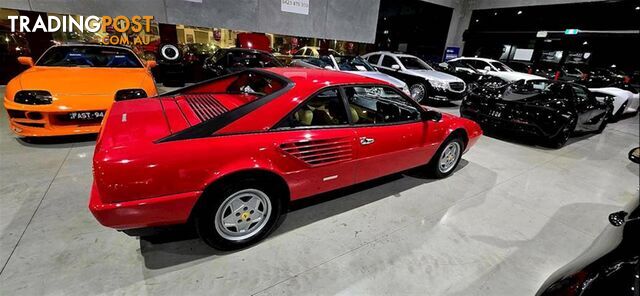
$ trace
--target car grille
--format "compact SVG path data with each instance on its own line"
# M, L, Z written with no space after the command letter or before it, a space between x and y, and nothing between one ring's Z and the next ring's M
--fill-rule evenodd
M352 159L352 149L350 139L346 138L342 138L338 139L317 140L309 141L303 141L281 144L279 148L286 153L303 161L312 166L326 165L327 164L350 160Z
M202 122L215 118L228 111L228 109L215 99L212 95L206 94L192 94L188 95L184 95L184 99L189 105L197 116Z
M464 90L465 89L465 85L464 82L451 82L450 81L449 86L452 91L456 91L459 92Z

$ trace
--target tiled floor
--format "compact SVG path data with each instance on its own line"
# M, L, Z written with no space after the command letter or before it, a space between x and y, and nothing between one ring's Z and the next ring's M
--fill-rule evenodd
M612 124L600 135L587 135L574 139L563 149L551 150L514 141L485 137L465 156L458 171L447 180L426 179L416 172L393 176L359 186L338 194L299 206L287 216L282 226L267 240L249 249L231 253L212 251L197 239L177 232L150 241L137 239L100 226L86 209L91 180L91 161L94 142L86 138L44 143L30 144L14 137L8 129L4 111L0 123L0 295L91 295L95 294L212 295L381 295L402 294L425 295L532 295L551 273L577 256L608 226L607 215L638 198L638 166L628 161L625 154L640 142L638 116ZM457 107L442 107L446 112L457 113Z

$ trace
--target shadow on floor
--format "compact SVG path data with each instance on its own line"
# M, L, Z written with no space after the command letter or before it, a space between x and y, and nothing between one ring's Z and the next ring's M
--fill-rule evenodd
M88 134L86 135L74 135L66 136L44 137L17 137L15 138L18 143L24 146L40 148L58 148L62 144L74 144L74 146L83 146L94 145L98 134Z
M508 131L486 127L483 126L483 135L500 140L519 145L531 147L536 149L545 150L556 150L561 148L553 148L547 147L542 145L543 141L540 138L528 135L510 132ZM565 147L574 143L593 137L597 133L576 133L571 137L563 147Z
M277 228L269 237L273 238L284 233L357 208L391 196L397 196L399 193L415 187L437 181L426 176L423 169L417 168L401 173L395 174L345 188L292 202L289 206L289 212L282 217ZM162 229L156 235L140 237L140 250L145 262L145 267L149 269L160 269L201 259L209 256L222 255L230 253L216 250L209 247L200 240L192 227L187 225ZM468 161L462 159L453 174L468 165Z

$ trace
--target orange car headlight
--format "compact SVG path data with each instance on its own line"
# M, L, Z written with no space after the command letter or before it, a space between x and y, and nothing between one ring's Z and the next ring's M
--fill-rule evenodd
M44 105L52 103L52 98L51 94L47 91L37 90L21 90L23 91L18 91L14 97L14 102L22 104L33 105Z

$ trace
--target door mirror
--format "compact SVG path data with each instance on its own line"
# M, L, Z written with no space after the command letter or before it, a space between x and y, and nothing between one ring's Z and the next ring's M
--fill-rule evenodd
M629 151L628 158L633 162L640 164L640 147L637 147Z
M483 70L488 72L491 71L491 67L489 66L485 66L483 69Z
M32 58L31 57L21 56L19 57L18 58L18 62L23 65L30 66L28 67L32 67L34 66L34 62Z
M449 68L449 64L445 62L441 62L443 63L439 63L438 65L443 68Z
M400 70L400 66L398 64L394 64L390 67L393 69L397 71Z
M324 69L330 70L334 70L332 69L334 68L328 65L323 67L325 68Z
M421 117L423 121L433 121L437 122L441 120L442 118L442 114L439 112L432 110L425 110L421 112Z
M149 69L151 69L157 66L157 62L154 60L148 60L146 63L146 67Z

